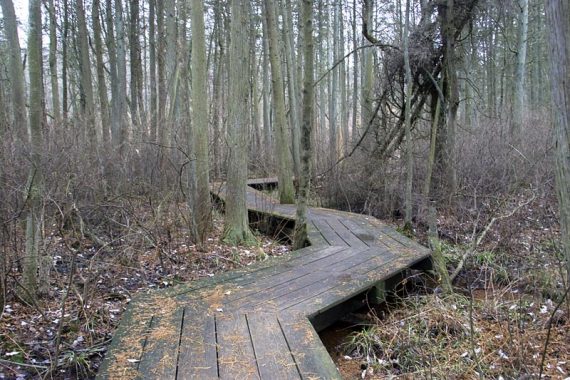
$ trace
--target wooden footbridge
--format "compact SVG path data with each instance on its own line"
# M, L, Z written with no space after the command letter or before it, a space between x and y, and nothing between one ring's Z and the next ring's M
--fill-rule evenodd
M136 297L126 311L98 374L99 379L339 379L340 375L317 334L342 316L362 306L364 302L381 301L388 289L410 268L426 269L430 262L430 252L373 217L319 208L310 208L308 212L310 246L281 257L269 259L251 266L207 279ZM279 205L275 200L253 188L276 185L275 179L251 180L246 194L251 219L273 229L280 228L286 233L294 226L295 205ZM223 202L225 192L222 184L214 193Z

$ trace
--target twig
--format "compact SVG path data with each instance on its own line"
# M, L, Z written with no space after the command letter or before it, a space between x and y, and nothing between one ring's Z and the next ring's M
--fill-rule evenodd
M3 359L0 359L0 364L10 365L17 366L32 368L37 369L48 369L49 367L41 365L30 364L15 362Z
M559 309L562 304L567 296L570 290L570 286L568 286L564 294L552 312L549 320L546 340L544 346L540 367L538 379L541 379L544 367L546 357L546 353L547 349L550 339L552 327L552 320L554 316Z
M52 362L48 374L52 372L57 368L58 360L60 352L60 348L61 338L63 330L63 325L65 318L66 305L66 301L68 297L70 289L72 285L75 271L77 254L78 253L74 252L69 275L67 287L62 299L61 304L61 316L59 321L57 333L55 343L55 366Z
M472 245L470 249L466 250L456 268L450 277L450 280L453 281L457 276L463 268L466 261L476 250L492 227L497 221L508 218L512 216L519 210L523 207L529 204L536 199L536 193L533 193L532 197L526 201L520 204L516 207L506 214L494 217L491 220L485 227L481 234L477 238Z

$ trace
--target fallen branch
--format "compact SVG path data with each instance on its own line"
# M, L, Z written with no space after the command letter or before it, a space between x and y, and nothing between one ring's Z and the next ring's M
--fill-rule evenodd
M520 204L506 214L494 217L490 221L485 227L479 236L473 242L473 243L469 249L465 251L459 263L454 271L450 276L450 280L453 281L462 270L467 259L473 255L491 228L497 221L509 218L517 212L523 207L529 204L536 199L536 195L534 192L532 196L526 201Z
M546 356L551 334L552 326L553 325L552 321L555 315L561 306L568 295L570 290L570 286L568 286L564 294L552 312L549 320L546 340L545 341L543 350L542 355L540 367L538 379L541 379L542 377Z

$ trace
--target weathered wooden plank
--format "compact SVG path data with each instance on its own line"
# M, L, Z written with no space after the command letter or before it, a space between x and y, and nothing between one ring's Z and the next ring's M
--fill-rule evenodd
M341 219L338 221L348 229L355 237L359 239L365 244L369 246L373 245L376 238L373 232L369 230L362 227L359 223L348 218Z
M140 295L131 301L121 320L121 322L107 351L104 361L97 374L97 379L135 379L139 374L138 369L155 311L152 306L153 301L151 296L145 295Z
M348 247L329 247L313 254L301 257L297 257L289 262L285 262L280 265L253 272L231 281L224 282L192 292L181 295L176 298L181 302L187 302L194 303L200 301L204 301L210 304L211 308L214 309L232 303L237 306L240 300L252 295L256 296L259 293L270 294L266 291L274 286L287 281L292 278L303 276L310 271L311 266L317 265L321 266L331 262L342 261L342 251Z
M316 313L321 312L347 300L352 296L362 292L370 288L378 281L383 279L391 270L391 265L396 261L393 257L389 258L378 256L361 262L354 265L355 270L343 273L333 278L328 278L320 284L315 283L304 289L303 292L297 292L292 296L287 297L276 303L279 310L292 310L296 312L303 312L307 315L313 315ZM373 275L369 276L371 272L378 273L378 276Z
M230 283L240 285L246 285L254 281L253 279L266 276L267 273L279 273L285 266L294 267L297 260L304 260L314 254L320 254L322 247L310 246L297 251L278 257L272 257L264 261L255 263L249 266L235 270L230 272L222 273L210 278L206 278L194 281L188 284L182 284L172 288L159 290L154 292L164 298L172 297L176 297L182 300L189 300L201 298L201 290L212 288L223 283Z
M369 245L365 243L362 239L359 238L354 234L343 224L342 224L338 218L327 218L326 221L328 224L341 238L347 244L352 247L359 248L368 247Z
M320 379L325 380L341 380L342 378L334 363L313 327L306 318L297 316L285 316L283 315L279 317L279 322L284 335L303 379L312 380Z
M253 343L256 358L261 379L273 380L274 379L289 379L287 380L302 379L285 338L281 330L276 314L255 313L246 315Z
M329 288L309 299L295 305L285 308L289 312L297 313L301 311L305 312L312 309L313 314L308 314L309 317L313 316L315 312L319 312L335 306L349 299L354 295L371 288L380 282L399 275L400 272L411 265L414 258L404 257L398 257L389 261L379 256L370 261L370 265L362 266L353 272L350 278L337 282L337 285Z
M269 292L262 292L245 300L241 307L248 310L253 309L260 308L264 311L268 311L271 308L275 310L281 310L284 304L296 301L300 299L311 298L315 293L319 293L328 286L334 286L340 277L346 276L342 273L346 267L352 265L358 265L371 259L363 252L351 249L341 260L312 268L308 268L307 274L303 276L274 287Z
M226 314L217 316L216 320L218 348L218 359L219 377L222 379L259 379L260 377L249 329L245 315L242 313Z
M315 218L311 220L316 229L320 232L325 239L330 245L339 246L348 246L348 244L329 226L324 218Z
M333 307L322 310L312 315L310 321L316 331L319 332L333 324L340 319L339 317L345 316L363 307L368 305L368 296L367 292L363 292L355 295L351 295L350 299Z
M205 379L218 379L218 373L217 350L216 333L216 324L215 315L210 315L207 311L201 310L192 310L189 306L185 312L180 342L178 366L178 380Z
M281 272L253 281L248 285L247 289L238 289L224 300L228 303L234 305L238 302L252 296L257 300L261 300L264 295L269 296L275 293L278 288L283 285L287 286L297 279L305 277L334 264L338 264L346 259L348 247L329 247L318 254L299 261L292 267L288 267L288 270Z
M144 379L154 378L157 379L175 379L178 357L178 349L184 308L179 308L174 311L160 316L155 316L150 330L141 360L139 365L137 378Z

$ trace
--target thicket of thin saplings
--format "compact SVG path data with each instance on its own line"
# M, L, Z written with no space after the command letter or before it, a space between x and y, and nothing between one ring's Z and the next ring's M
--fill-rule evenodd
M41 255L44 259L39 272L44 294L31 304L21 276L25 247L25 213L26 209L29 153L7 135L3 140L0 152L2 163L0 195L0 264L2 329L0 347L7 356L0 358L1 373L16 377L20 376L89 377L93 376L127 303L135 293L169 286L239 267L268 256L284 254L289 248L282 243L260 235L258 247L232 247L220 241L223 217L218 210L211 210L214 223L204 250L199 251L190 237L190 211L187 205L189 160L182 143L169 147L162 147L135 137L132 143L119 150L85 141L83 136L71 133L68 126L52 126L41 152L41 166L37 171L42 177L41 201L43 214ZM267 175L269 168L258 167L259 175Z
M446 194L432 193L428 201L423 197L428 145L420 136L428 136L427 125L419 124L414 133L414 219L412 235L427 245L428 214L425 210L426 204L436 205L438 233L449 272L452 276L455 295L444 295L434 279L417 282L417 273L405 280L416 285L416 289L395 300L395 305L369 311L362 328L348 327L349 335L330 350L345 377L381 378L400 376L446 378L450 377L517 378L524 376L536 377L541 374L564 379L569 373L570 344L568 330L570 311L563 256L560 249L552 153L553 145L548 113L527 115L521 139L515 144L509 140L507 121L482 119L476 127L466 130L459 126L456 162L458 192L450 199ZM362 155L345 160L326 176L320 190L320 199L328 206L369 213L403 226L405 170L404 152L400 151L384 162Z

